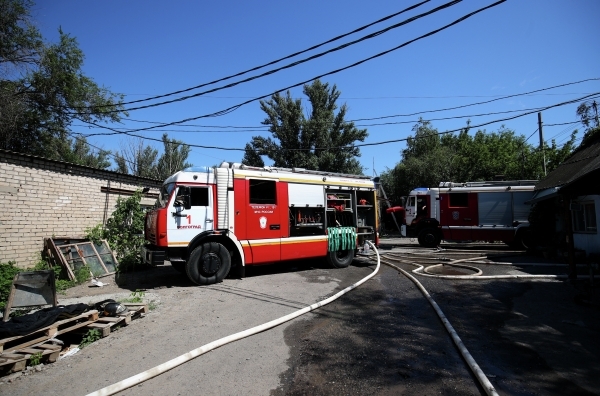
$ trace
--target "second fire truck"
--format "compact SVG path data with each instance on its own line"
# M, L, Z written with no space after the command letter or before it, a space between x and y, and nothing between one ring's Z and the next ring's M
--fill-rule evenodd
M145 229L146 244L142 249L142 258L147 263L160 266L167 260L176 269L186 274L196 284L212 284L222 281L232 269L243 277L246 266L303 258L325 258L331 266L338 268L347 267L352 261L356 251L368 241L378 244L378 221L376 189L373 181L367 176L270 167L260 168L225 162L215 168L190 168L172 175L164 182L155 208L146 214Z
M441 182L438 188L415 188L404 201L404 215L403 236L417 238L420 245L424 247L435 247L442 241L501 241L516 247L527 248L530 240L529 222L528 218L531 206L528 202L532 197L536 181L501 181L497 182L477 182L463 183Z

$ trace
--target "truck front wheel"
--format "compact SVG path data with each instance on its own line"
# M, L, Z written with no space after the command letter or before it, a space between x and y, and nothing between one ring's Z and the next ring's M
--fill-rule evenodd
M422 230L418 235L418 241L420 246L430 248L437 247L441 240L440 236L438 231L434 228L429 227Z
M209 242L201 245L193 250L186 264L186 272L189 279L193 282L199 285L205 285L219 283L227 276L231 267L231 258L229 253L225 247L221 244L216 242Z

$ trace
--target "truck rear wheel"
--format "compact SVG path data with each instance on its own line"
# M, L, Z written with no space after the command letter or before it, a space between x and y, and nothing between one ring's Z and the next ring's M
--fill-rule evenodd
M353 248L348 250L329 251L326 257L326 260L329 265L334 268L344 268L348 267L353 260L354 256L354 252Z
M533 242L533 234L529 228L521 228L517 233L511 247L518 249L528 250L532 248L534 243Z
M430 248L437 247L441 240L440 236L438 231L434 228L429 227L422 230L418 235L418 241L420 246Z
M230 270L231 266L231 258L229 253L225 247L221 244L216 242L209 242L195 248L192 252L186 264L186 272L189 279L193 282L199 285L205 285L219 283L226 277Z

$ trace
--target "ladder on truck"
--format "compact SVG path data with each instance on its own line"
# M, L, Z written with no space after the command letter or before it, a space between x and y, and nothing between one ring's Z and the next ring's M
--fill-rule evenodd
M375 184L378 194L379 195L383 196L383 200L385 203L388 209L392 207L385 191L379 177L374 177L373 180ZM400 226L397 220L394 212L392 210L391 214L394 222L401 236L402 236L402 231ZM379 224L383 224L382 220Z

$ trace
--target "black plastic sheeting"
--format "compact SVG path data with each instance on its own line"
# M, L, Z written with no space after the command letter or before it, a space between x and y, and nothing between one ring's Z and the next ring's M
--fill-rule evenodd
M6 322L0 322L0 338L5 338L15 336L25 335L50 325L60 320L78 316L90 309L89 305L82 303L69 305L45 308L36 312L13 318Z

